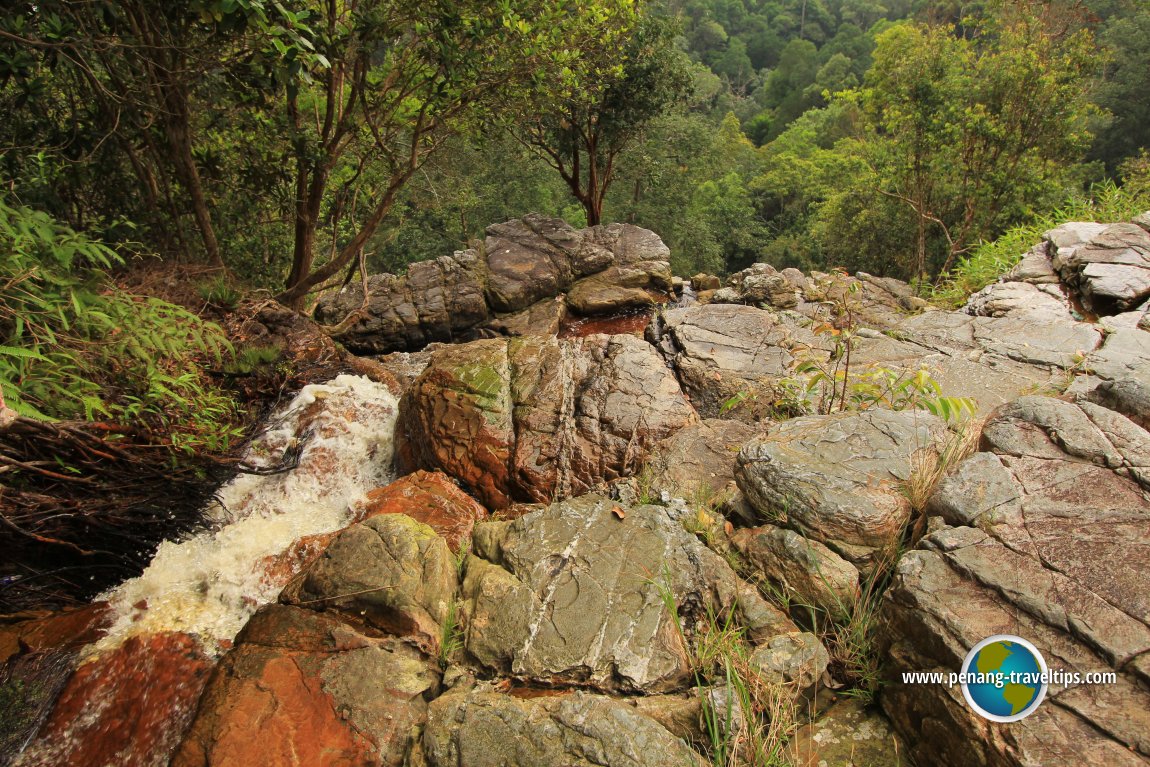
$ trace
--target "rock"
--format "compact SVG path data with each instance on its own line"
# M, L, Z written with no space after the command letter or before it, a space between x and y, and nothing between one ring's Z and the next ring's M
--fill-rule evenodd
M273 605L258 611L238 638L236 647L225 657L204 694L196 719L172 763L172 767L210 767L254 763L271 767L295 765L376 765L397 767L403 763L416 728L426 720L426 697L436 694L440 678L438 669L414 648L395 638L380 639L367 636L329 616L293 607Z
M1081 363L1084 356L1099 346L1103 336L1091 323L1072 321L1041 321L1028 317L964 317L961 313L931 312L905 320L898 329L921 345L959 350L976 350L1028 364L1070 369Z
M910 506L899 485L911 476L915 451L936 449L947 429L941 420L923 411L869 410L793 419L776 425L768 435L751 440L741 449L736 462L737 484L764 521L791 527L824 544L856 566L867 569L892 552L910 515Z
M552 298L546 298L535 303L518 313L507 315L490 320L485 327L500 335L515 337L533 335L553 336L558 334L563 320L567 312L567 301L562 295Z
M465 493L445 474L420 470L403 477L384 487L373 490L352 508L358 518L364 519L381 514L404 514L430 527L445 540L453 552L458 552L469 543L474 524L487 517L487 512L479 503Z
M1146 381L1132 378L1112 381L1103 381L1083 397L1087 400L1122 414L1144 429L1150 429L1150 380Z
M742 297L744 301L755 303L766 303L778 308L794 308L798 303L795 286L780 274L753 274L746 277L742 284Z
M102 636L110 618L107 602L98 602L79 608L57 611L29 611L0 617L0 693L3 697L3 712L0 717L0 763L7 766L35 736L53 708L61 691L75 670L82 649Z
M527 335L544 331L551 335L564 306L553 299L570 290L571 307L586 314L617 311L625 307L652 303L650 292L667 293L672 289L668 250L655 233L626 224L601 225L578 231L558 219L533 214L489 227L482 247L410 265L406 276L376 275L368 279L368 300L365 307L362 286L353 285L321 299L315 313L319 321L332 326L363 307L363 316L343 330L338 337L350 348L363 354L416 350L433 341L466 341L486 334Z
M335 609L362 616L371 624L391 633L412 637L428 648L437 648L441 637L442 625L454 600L458 582L454 560L448 545L432 528L403 514L384 514L372 517L341 532L320 558L302 573L299 580L284 590L281 601L326 609Z
M522 767L610 765L614 767L704 767L703 759L667 730L632 707L605 697L581 692L524 700L492 692L475 692L465 695L445 695L431 704L428 724L421 741L425 767Z
M833 706L816 721L804 725L797 730L788 742L793 767L904 767L906 748L892 729L890 723L879 713L868 709L856 700L845 698Z
M813 272L810 281L802 292L806 300L795 309L818 323L839 321L845 307L850 306L852 320L859 326L880 330L896 328L907 319L908 312L928 309L926 302L916 296L908 284L892 278L880 278L861 272L854 276L839 272L828 274ZM851 284L857 284L857 288L852 292Z
M813 634L806 632L795 632L777 636L755 649L748 660L749 665L755 669L761 677L771 682L793 686L797 697L812 698L830 660L828 652Z
M1004 278L1008 281L1013 281L1031 283L1036 285L1043 284L1058 284L1060 280L1053 266L1048 242L1044 241L1029 250L1020 261Z
M83 607L56 612L46 611L19 613L0 616L0 666L20 654L51 651L76 651L100 638L109 621L108 606L106 602L96 602Z
M742 528L732 536L732 543L761 574L802 605L818 607L833 615L848 614L859 594L859 573L856 568L819 542L805 538L791 530L770 525L765 525L754 529Z
M362 318L352 324L337 337L354 352L380 354L395 351L416 351L431 341L448 341L467 336L471 329L489 319L491 312L485 300L480 258L472 249L432 260L411 264L403 277L387 274L373 275L367 280L368 299ZM364 307L363 288L359 283L352 283L337 293L325 295L317 304L315 317L321 324L338 325L352 312Z
M247 339L249 344L255 346L273 346L279 349L292 368L308 382L326 381L341 373L351 372L385 385L394 393L399 394L400 386L389 370L372 360L351 354L318 326L316 322L282 305L271 301L250 308L251 318L237 332ZM246 312L242 307L238 314L242 315Z
M510 522L484 523L476 527L475 555L467 559L463 593L467 626L466 649L482 665L494 671L537 682L577 684L607 691L655 693L686 689L693 680L683 641L664 601L673 597L688 641L693 641L697 623L709 615L726 615L739 605L741 583L727 564L656 506L625 507L603 496L585 495ZM777 630L797 631L790 622L780 618Z
M672 364L692 402L704 418L736 417L752 422L775 402L775 383L790 374L793 357L791 352L796 336L805 340L811 335L783 323L770 313L753 307L734 304L710 304L670 310L663 313L661 324L648 327L647 339L659 346Z
M1098 315L1110 315L1133 308L1150 297L1150 233L1135 223L1105 225L1067 224L1045 235L1054 249L1052 264L1065 283L1078 292L1084 306Z
M637 473L656 443L698 419L656 351L641 340L628 335L598 336L561 341L536 337L481 341L437 350L429 366L402 400L400 422L401 447L409 465L440 469L467 484L490 509L502 508L515 501L545 501L577 495L602 482Z
M1029 282L1017 281L994 282L970 297L964 308L967 313L977 316L996 317L1029 317L1039 321L1054 322L1074 319L1069 302L1057 287L1036 285Z
M1026 392L1065 385L1065 373L1047 368L1023 363L997 354L958 345L948 347L943 340L924 340L909 332L891 331L897 338L882 334L872 337L858 335L850 364L857 375L883 369L893 371L909 376L925 368L939 387L944 396L974 399L980 413L986 413ZM929 317L950 318L950 313L932 312Z
M398 384L397 396L402 395L427 366L430 360L431 353L441 345L434 342L418 352L395 352L377 357L376 361L395 378Z
M1139 659L1150 657L1150 591L1144 575L1150 563L1150 506L1146 499L1144 467L1150 457L1150 434L1121 415L1086 401L1075 404L1044 397L1025 397L999 410L986 424L981 451L966 459L939 487L927 509L956 527L935 528L919 549L903 556L882 608L879 640L891 659L882 705L901 734L908 739L915 762L950 765L1102 764L1143 764L1150 753L1150 695ZM1052 669L1074 672L1116 671L1118 682L1112 685L1050 685L1046 701L1035 712L1006 731L971 712L957 687L901 684L902 671L958 670L968 650L981 640L998 633L1016 634L1034 643Z
M166 633L130 638L119 647L80 666L71 677L39 734L12 764L24 767L100 767L114 763L118 767L165 767L195 713L197 703L213 665L195 638L184 634Z
M1133 379L1150 386L1150 332L1139 329L1121 328L1108 335L1101 347L1086 355L1080 365L1093 375L1106 380L1116 380Z
M741 446L757 433L757 429L737 421L722 419L706 419L698 423L689 425L657 444L649 463L652 473L651 484L654 489L666 491L676 496L708 502L713 502L729 496L736 490L734 483L734 460Z
M721 286L721 281L717 276L701 273L691 278L691 285L696 291L713 290L718 290Z

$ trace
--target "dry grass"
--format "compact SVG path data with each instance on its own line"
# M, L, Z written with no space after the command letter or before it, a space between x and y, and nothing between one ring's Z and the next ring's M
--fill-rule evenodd
M919 449L912 456L912 469L909 477L903 484L902 491L912 507L912 515L908 545L913 546L923 535L926 525L925 507L941 481L963 460L975 451L981 434L983 421L970 419L960 422L949 430L944 441L940 444Z

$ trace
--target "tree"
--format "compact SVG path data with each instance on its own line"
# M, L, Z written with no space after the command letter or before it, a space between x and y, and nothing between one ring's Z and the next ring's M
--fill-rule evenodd
M279 301L299 307L309 292L353 264L394 206L399 192L419 167L453 135L474 128L500 110L506 115L518 105L542 103L610 73L609 51L632 23L630 0L590 0L572 5L561 0L505 0L495 13L489 3L473 0L463 2L395 0L327 0L314 7L317 50L326 60L299 69L301 78L289 81L284 91L287 131L295 156L294 250L291 271ZM328 258L317 266L317 236L322 223L328 227Z
M974 37L957 37L950 28L902 24L879 35L873 64L860 97L872 125L867 150L881 193L910 207L917 221L912 275L944 272L980 237L990 237L1009 223L1024 216L1063 167L1077 160L1086 145L1087 87L1094 60L1091 36L1085 31L1059 35L1046 26L1036 7L983 21ZM941 263L930 263L931 240L942 235Z
M600 223L605 195L615 177L617 157L640 139L653 119L684 99L691 85L691 74L686 57L673 46L675 23L669 19L646 15L641 18L624 45L621 71L598 82L587 82L562 102L560 108L511 129L517 138L537 151L544 161L557 171L586 212L588 225Z

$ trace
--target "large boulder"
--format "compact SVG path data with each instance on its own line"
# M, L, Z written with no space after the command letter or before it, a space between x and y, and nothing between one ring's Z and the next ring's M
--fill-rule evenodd
M801 605L821 608L831 615L842 616L849 613L859 595L859 572L854 566L819 542L802 536L792 530L771 525L765 525L755 528L741 528L732 535L731 542L757 571L790 599Z
M420 758L413 763L427 767L590 767L609 764L613 767L702 767L706 762L683 741L633 707L607 697L579 692L522 700L495 692L474 691L466 694L446 694L431 704L428 724L422 736Z
M487 517L487 512L480 504L460 489L451 479L441 472L430 472L419 470L381 488L374 489L352 507L358 518L364 519L381 514L403 514L427 525L443 538L455 553L466 547L475 523Z
M775 402L777 381L790 375L796 347L809 348L818 342L813 334L806 330L784 322L770 312L750 306L735 304L710 304L669 310L647 328L647 339L659 347L676 371L693 404L704 417L736 417L753 422Z
M242 764L287 767L301 765L398 767L404 763L415 729L427 719L427 699L439 691L440 669L414 648L398 639L369 636L329 616L294 607L272 605L257 613L237 638L237 646L225 656L204 693L195 721L171 763L173 767L223 767Z
M373 275L367 280L368 298L365 305L362 285L355 283L338 292L324 296L316 306L315 320L327 325L337 325L353 312L360 312L360 318L338 335L338 339L354 352L379 354L394 351L417 350L431 341L448 341L467 336L469 331L492 315L485 300L482 261L475 251L467 250L428 261L411 264L405 277L386 274Z
M1077 405L1046 397L1026 397L999 410L985 426L982 448L942 482L928 509L947 523L901 560L881 612L880 641L890 658L882 701L897 729L909 740L915 762L953 766L1059 764L1144 765L1150 755L1150 696L1146 687L1150 677L1150 589L1144 576L1150 564L1150 517L1145 466L1150 463L1150 434L1123 416L1088 402ZM995 634L1015 634L1033 643L1052 669L1078 673L1114 671L1116 684L1051 684L1045 702L1025 719L1006 728L983 720L968 707L958 686L904 684L904 671L958 671L970 647Z
M737 489L734 483L734 459L742 446L759 432L753 427L735 420L719 419L704 419L698 423L689 425L657 444L647 467L652 488L702 503L715 504L732 496Z
M1107 225L1071 223L1059 227L1046 234L1052 253L1052 264L1064 283L1077 293L1085 308L1098 315L1111 315L1134 308L1150 297L1150 233L1135 223L1120 223Z
M465 483L492 509L505 507L514 501L547 501L579 494L600 483L637 473L655 444L698 419L673 376L653 348L634 336L598 336L560 341L553 338L490 339L439 349L401 402L400 433L404 458L410 465L441 470Z
M458 581L454 558L445 540L430 527L404 514L381 514L345 529L281 596L282 601L322 609L334 609L361 616L379 629L413 638L424 646L437 649L441 638L442 627L454 602Z
M738 454L736 469L737 484L763 521L797 530L809 538L819 541L856 566L869 568L893 553L912 511L902 488L914 470L916 452L937 450L947 430L943 421L924 411L874 410L798 418L778 424L766 435L749 441Z
M652 693L686 689L693 681L685 640L692 641L700 621L737 612L741 624L755 623L763 637L797 633L795 626L738 579L727 563L671 519L666 508L655 506L625 507L603 496L585 495L508 522L488 522L476 527L475 555L467 559L463 593L467 652L490 670L535 682L579 684L607 691ZM677 619L669 610L670 603L676 605Z
M881 713L869 710L857 700L846 698L834 705L818 719L800 727L787 743L793 767L903 767L905 763L905 747Z
M61 765L96 767L113 764L125 767L165 767L193 718L198 701L214 664L195 637L179 633L159 633L141 637L132 637L114 649L89 659L71 675L35 738L18 753L10 764L26 767L57 767ZM34 688L25 693L16 685L4 690L18 699L38 694ZM17 706L5 704L4 725L9 726Z
M468 340L490 332L514 334L551 327L563 304L550 300L570 290L570 306L584 314L608 313L636 305L650 305L656 296L671 292L669 251L655 233L627 224L608 224L577 230L558 219L533 214L488 227L482 246L409 266L406 276L383 274L368 278L366 303L362 285L355 284L322 298L316 308L316 320L332 326L342 322L354 312L359 314L337 336L351 350L366 354L418 349L430 342Z

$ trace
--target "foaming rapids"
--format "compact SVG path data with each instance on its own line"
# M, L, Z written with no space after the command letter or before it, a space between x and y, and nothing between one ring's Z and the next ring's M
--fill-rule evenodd
M111 604L116 619L105 637L95 645L96 653L117 647L131 636L161 632L181 632L196 635L209 652L221 652L258 607L276 599L284 580L267 576L267 563L288 549L299 538L338 530L352 520L349 506L368 491L391 480L397 400L385 386L359 376L342 375L327 383L307 386L285 408L273 416L265 433L252 443L244 459L256 467L276 466L288 450L300 451L296 469L266 476L242 474L219 490L218 501L204 511L210 528L181 542L163 542L145 572L102 595Z

